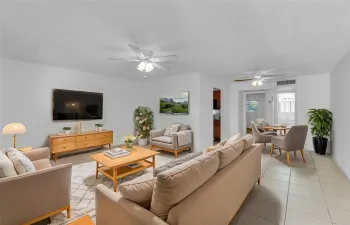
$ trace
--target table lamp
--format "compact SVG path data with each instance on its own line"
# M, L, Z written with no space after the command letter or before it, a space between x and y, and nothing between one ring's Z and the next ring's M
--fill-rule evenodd
M16 148L16 135L18 134L22 134L26 132L26 130L25 126L21 123L12 123L5 125L2 132L4 134L9 134L13 135L13 141L12 139L13 145L13 147Z

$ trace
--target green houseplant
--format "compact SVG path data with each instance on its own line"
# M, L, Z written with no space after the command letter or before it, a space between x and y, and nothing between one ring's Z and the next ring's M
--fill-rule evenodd
M147 107L143 107L139 106L141 107L136 108L134 112L134 120L135 128L138 139L138 144L142 146L143 146L147 145L147 141L150 134L150 132L153 126L153 113L151 109Z
M332 125L332 114L329 110L325 109L309 109L308 114L309 119L308 121L311 126L311 132L313 136L313 143L314 149L316 153L321 155L325 155L327 149L327 145L328 141L327 137L329 137L331 133Z

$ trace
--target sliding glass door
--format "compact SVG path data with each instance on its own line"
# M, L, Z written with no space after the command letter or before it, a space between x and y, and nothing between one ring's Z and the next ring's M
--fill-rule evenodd
M289 127L295 125L295 107L296 97L295 92L279 92L281 93L277 93L277 120L276 122L280 125L287 126Z

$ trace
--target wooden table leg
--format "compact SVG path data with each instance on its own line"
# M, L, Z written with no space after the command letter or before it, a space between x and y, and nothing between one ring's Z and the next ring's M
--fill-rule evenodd
M274 146L275 145L271 144L270 155L271 158L273 153L274 147Z
M110 143L109 146L110 151L112 148Z
M117 168L113 168L113 182L114 192L116 192L117 182L117 178L116 180L117 174Z
M156 166L155 162L156 164L156 161L155 156L151 157L153 158L153 168L157 167Z
M98 178L98 174L99 162L96 161L96 180Z

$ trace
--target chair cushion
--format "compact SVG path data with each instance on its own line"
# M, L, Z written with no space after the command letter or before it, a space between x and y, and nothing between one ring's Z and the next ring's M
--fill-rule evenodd
M171 144L172 142L172 137L170 136L158 136L160 137L155 137L151 139L154 141L159 141L157 142L167 143Z
M23 153L18 150L14 148L10 148L8 149L7 150L7 155L8 157L12 162L16 170L19 175L21 174L28 173L36 172L35 166L33 164Z
M248 149L252 146L254 141L254 137L250 134L247 134L241 138L244 142L243 152L244 151Z
M211 152L204 154L184 163L162 172L157 175L157 179L154 187L150 211L162 219L166 220L171 209L177 204L202 185L214 175L218 169L219 163L218 152Z
M228 139L224 145L224 146L229 145L231 145L235 143L236 141L237 140L241 138L241 134L239 133L235 135Z
M233 161L243 152L244 142L241 138L230 145L225 145L217 149L216 152L218 152L219 156L219 170L223 168L229 164Z
M34 166L37 171L40 170L50 168L52 168L52 166L49 159L39 159L41 160L32 161L32 162Z
M17 173L12 162L6 155L4 151L0 151L0 178L13 176L17 176Z
M174 167L188 161L201 155L202 153L203 152L200 152L196 153L191 153L187 155L170 162L160 167L154 169L153 172L154 177L156 177L158 174L159 173Z
M164 134L164 136L171 136L175 134L179 131L180 127L180 124L172 124L168 126Z
M151 203L153 191L153 188L156 181L156 178L154 177L152 172L149 173L145 174L134 179L130 181L125 182L119 185L119 190L123 197L131 201L136 203L141 206L149 210Z

